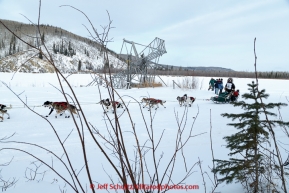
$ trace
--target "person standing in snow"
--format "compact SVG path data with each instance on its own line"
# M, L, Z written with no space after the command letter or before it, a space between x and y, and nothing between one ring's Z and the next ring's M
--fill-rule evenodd
M233 79L232 78L228 78L227 82L225 86L225 91L229 93L230 96L231 92L235 90L235 86L233 82Z
M220 79L217 79L215 82L215 86L214 84L215 88L215 94L218 95L219 93L219 87Z
M216 80L212 78L211 79L209 83L209 87L208 90L212 89L212 91L214 91L214 87L215 83Z
M219 86L219 93L222 93L223 87L223 79L220 79Z

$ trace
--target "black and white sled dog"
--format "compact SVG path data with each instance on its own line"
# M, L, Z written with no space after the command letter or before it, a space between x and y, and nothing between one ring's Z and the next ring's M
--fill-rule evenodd
M115 109L120 108L124 108L122 104L119 102L115 101L111 101L107 98L108 99L102 99L100 102L100 104L104 106L104 111L105 109L104 113L106 113L111 110L112 110L112 113L114 113L114 107Z
M10 119L10 116L8 112L7 111L7 110L12 108L11 104L10 107L5 106L7 105L0 104L0 114L1 112L2 116L0 116L0 122L2 122L4 118L4 114L5 114L9 117L6 119Z
M180 97L179 95L177 98L177 99L179 103L180 107L184 105L186 101L186 100L185 96Z
M185 101L184 104L186 106L192 107L190 106L195 102L195 98L193 97L188 97L186 93L183 97Z

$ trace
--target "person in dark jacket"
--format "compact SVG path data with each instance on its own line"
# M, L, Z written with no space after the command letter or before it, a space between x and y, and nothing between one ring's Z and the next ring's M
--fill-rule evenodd
M214 87L215 83L216 80L212 78L211 79L209 82L209 86L208 90L212 89L212 91L214 91Z
M229 93L230 93L235 90L235 86L233 82L233 79L232 78L228 78L227 82L225 86L225 91Z
M223 83L223 79L220 79L219 88L219 93L222 93L223 87L224 89Z
M217 79L215 83L215 94L218 95L219 95L219 89L220 79Z

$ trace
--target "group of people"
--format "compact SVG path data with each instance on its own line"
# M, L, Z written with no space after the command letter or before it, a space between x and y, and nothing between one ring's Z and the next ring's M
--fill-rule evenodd
M220 93L222 93L224 87L223 84L223 79L216 79L216 80L212 78L211 79L209 83L209 88L208 90L212 89L210 90L215 91L215 94L218 95Z
M226 93L227 92L229 96L227 97L231 97L231 101L235 101L236 99L239 95L239 90L235 90L235 85L232 78L228 78L227 82L225 86L225 88L223 85L223 79L219 79L221 78L214 80L216 79L212 78L211 79L209 83L209 87L208 90L216 91L215 92L215 94L218 95L222 93L224 89Z

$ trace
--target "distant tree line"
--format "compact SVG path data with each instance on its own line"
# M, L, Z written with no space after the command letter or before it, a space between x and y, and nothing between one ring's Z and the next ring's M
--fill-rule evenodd
M225 71L195 70L189 70L185 68L181 67L171 66L164 67L158 66L157 68L153 69L147 69L147 73L150 74L161 75L166 76L196 76L207 77L220 78L224 77L243 78L255 78L255 72L239 71ZM268 72L258 72L258 77L262 79L289 79L289 72L285 72L277 71L279 72L270 71ZM110 66L110 69L111 73L117 73L125 70L125 65L121 68ZM103 68L96 69L93 71L101 73L108 72L108 68L104 64Z
M255 72L239 71L215 71L203 70L205 71L197 70L188 70L184 68L185 69L179 70L175 70L177 69L171 70L149 70L148 69L149 73L154 73L158 75L167 75L186 76L196 76L211 77L216 78L227 77L246 78L255 78ZM281 71L271 71L267 72L258 72L258 76L259 78L268 79L289 79L289 72Z

